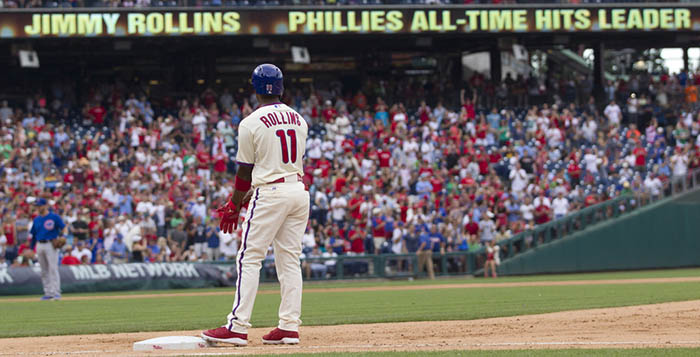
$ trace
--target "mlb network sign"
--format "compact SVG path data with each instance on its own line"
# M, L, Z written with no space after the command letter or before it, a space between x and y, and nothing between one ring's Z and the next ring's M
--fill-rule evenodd
M700 6L670 7L596 7L588 6L566 7L526 7L518 8L453 6L422 8L407 7L375 8L342 7L326 10L299 8L244 9L213 11L138 11L78 12L48 11L44 12L14 11L0 12L0 38L81 37L197 36L353 34L491 33L576 32L673 31L700 31Z

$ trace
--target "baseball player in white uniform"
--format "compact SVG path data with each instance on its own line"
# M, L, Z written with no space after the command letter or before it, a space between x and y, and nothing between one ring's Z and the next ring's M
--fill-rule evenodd
M302 275L299 258L302 250L302 238L309 216L309 194L301 180L303 173L303 159L308 132L308 127L302 116L280 101L283 90L283 75L279 68L271 64L262 64L253 71L252 80L260 106L240 123L239 128L237 161L239 166L235 180L235 190L230 200L218 210L221 230L225 233L233 232L237 226L240 207L250 200L242 228L242 242L237 257L237 284L233 307L224 326L202 332L202 337L209 341L229 343L240 346L247 345L247 331L258 287L260 268L269 246L273 245L277 274L281 287L281 298L278 327L263 337L263 344L299 344L299 327L301 320Z

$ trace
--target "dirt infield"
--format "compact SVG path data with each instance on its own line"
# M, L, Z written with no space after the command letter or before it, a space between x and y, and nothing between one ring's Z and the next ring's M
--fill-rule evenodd
M302 344L295 346L266 346L261 344L260 339L269 329L252 329L249 335L250 345L246 347L235 347L219 346L193 351L159 351L134 353L131 345L137 341L160 336L177 335L198 335L200 331L158 332L0 339L0 356L43 355L122 356L147 355L183 355L187 353L199 355L293 353L442 350L490 349L593 348L692 347L700 347L700 300L615 308L609 308L465 321L417 322L301 327Z
M482 283L442 284L420 285L393 286L352 287L336 288L318 288L308 287L304 288L304 293L323 292L345 292L368 291L403 291L412 290L435 289L478 288L511 287L569 286L592 285L610 285L660 283L700 282L700 277L671 277L669 278L614 279L602 280L544 281L526 282ZM62 300L69 301L115 299L158 298L184 296L204 296L233 295L233 291L229 289L222 289L222 291L195 292L162 293L119 295L98 295L63 297ZM2 298L0 302L28 302L37 301L36 297L24 297L20 298ZM260 290L257 294L279 294L279 290Z

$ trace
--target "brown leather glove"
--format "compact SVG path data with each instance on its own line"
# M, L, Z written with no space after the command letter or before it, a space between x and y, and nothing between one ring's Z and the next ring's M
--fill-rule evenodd
M64 237L58 237L52 241L52 244L55 249L61 249L66 243L66 238Z

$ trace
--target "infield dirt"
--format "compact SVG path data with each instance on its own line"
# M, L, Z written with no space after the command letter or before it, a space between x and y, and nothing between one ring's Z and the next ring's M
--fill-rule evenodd
M660 347L700 347L700 300L613 308L595 309L466 321L442 321L323 326L304 326L301 330L302 344L294 346L264 346L260 341L261 336L268 332L268 328L256 328L249 331L249 347L218 346L192 351L174 351L132 352L133 342L155 337L174 335L199 335L200 331L179 331L20 338L0 339L0 356L35 355L72 355L95 356L174 355L195 354L199 355L293 353L445 350L486 349L633 348ZM477 306L465 306L465 308L480 308Z

